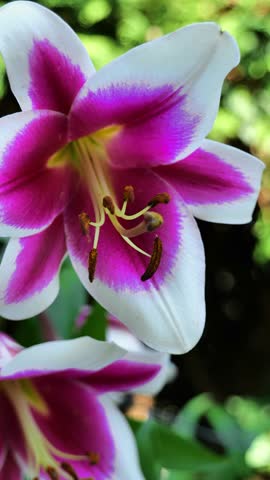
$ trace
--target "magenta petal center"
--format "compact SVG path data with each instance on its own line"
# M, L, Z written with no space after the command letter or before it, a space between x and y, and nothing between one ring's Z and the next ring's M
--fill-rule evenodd
M86 79L78 64L74 65L69 57L60 51L46 39L34 41L29 60L30 66L30 72L31 82L29 90L29 95L32 101L32 105L34 109L49 109L67 114L68 113L76 95L84 83Z

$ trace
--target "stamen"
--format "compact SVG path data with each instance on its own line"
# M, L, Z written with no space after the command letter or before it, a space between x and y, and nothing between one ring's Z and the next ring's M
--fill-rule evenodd
M127 202L124 202L121 212L120 210L117 210L117 216L123 219L128 220L134 220L142 216L149 211L151 207L149 206L146 207L140 211L134 214L130 215L125 214L126 206L127 206Z
M134 214L130 215L126 215L125 212L126 208L126 204L125 202L121 211L119 211L118 216L123 219L128 220L133 220L138 218L142 216L155 206L161 203L164 204L168 204L170 200L170 198L169 194L165 192L166 193L162 193L158 194L154 197L148 202L147 206L140 211Z
M136 226L129 229L124 228L119 222L116 216L109 214L109 217L112 223L121 236L131 238L135 237L147 232L152 231L159 227L163 222L163 217L159 214L155 212L147 212L144 215L144 220Z
M83 213L79 214L79 217L81 228L83 235L87 236L88 238L89 234L90 222L90 218L88 214L85 212L81 212Z
M55 469L55 468L48 466L50 467L47 467L46 471L51 479L52 480L59 480L59 476L56 470Z
M170 195L167 193L166 192L158 194L151 199L148 203L147 205L151 207L152 208L161 203L164 204L168 204L170 200Z
M148 232L152 232L153 231L157 228L161 226L163 223L163 218L159 213L155 212L146 212L148 213L144 214L144 219L147 229Z
M154 245L152 254L150 260L149 264L145 272L141 277L141 281L145 281L151 278L156 272L159 266L162 254L162 243L159 237L156 237L154 241Z
M112 198L109 196L105 196L103 199L103 207L107 209L112 215L115 213L115 207Z
M96 266L97 258L97 250L98 249L94 248L90 251L88 261L88 265L89 281L92 283L94 279Z
M134 202L135 198L134 190L133 186L129 185L127 186L125 186L123 192L123 197L125 202Z
M133 186L129 185L127 186L125 186L123 192L123 196L124 202L121 210L117 209L117 214L121 217L125 214L128 202L134 202L135 199L134 190Z
M63 462L61 465L62 469L66 472L71 476L72 480L79 480L79 478L76 473L72 467L69 463Z
M87 452L87 455L89 459L91 465L96 465L98 464L100 460L100 456L99 453L90 451L91 452Z

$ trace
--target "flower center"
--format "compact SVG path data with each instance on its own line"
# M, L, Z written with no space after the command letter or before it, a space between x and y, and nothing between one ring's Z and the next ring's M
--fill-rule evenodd
M23 432L28 454L27 463L27 472L23 472L33 480L40 480L40 470L45 470L51 480L58 480L62 479L71 480L80 480L75 470L69 462L84 461L90 465L97 465L100 460L100 455L96 452L87 452L83 455L75 455L69 454L58 449L45 437L34 418L32 413L33 409L45 416L49 416L49 411L45 402L30 380L8 380L1 382L0 387L9 399L15 410ZM88 480L95 480L94 477L88 477ZM61 458L61 464L56 458Z
M170 199L168 193L159 193L149 200L145 207L132 215L126 213L128 205L135 202L135 193L132 185L125 185L122 194L122 205L118 204L116 193L112 182L110 165L106 148L106 144L122 127L110 127L99 131L88 137L81 138L68 145L49 160L48 166L57 166L68 160L79 172L82 179L87 186L94 210L94 219L86 212L81 212L79 217L82 233L86 238L86 242L90 243L92 238L91 229L94 229L93 241L89 253L88 269L90 283L94 280L98 254L98 245L101 229L107 218L121 237L128 245L139 253L149 258L149 262L146 270L141 277L142 282L150 279L158 269L162 253L162 243L158 236L154 239L153 249L150 253L137 246L132 239L145 233L154 231L163 224L163 216L151 209L160 203L167 204ZM126 229L121 223L131 221L133 226L136 219L138 224Z

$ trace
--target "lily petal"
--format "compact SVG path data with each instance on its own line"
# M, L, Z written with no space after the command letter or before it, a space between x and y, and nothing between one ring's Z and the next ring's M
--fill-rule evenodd
M137 355L127 354L123 360L119 360L101 370L90 374L83 378L83 382L89 384L91 387L96 389L98 393L114 392L119 391L128 391L149 382L158 374L161 369L161 365L159 363L161 355L157 353L156 359L155 354L151 364L148 356L145 363L137 361L136 356ZM154 362L155 357L156 365Z
M167 168L159 167L156 171L179 191L194 216L208 221L231 224L240 224L250 222L257 198L260 186L262 173L265 166L261 161L245 152L233 147L209 140L205 140L201 147L185 159Z
M0 144L0 236L28 236L41 230L51 223L54 219L63 209L67 201L69 189L70 170L63 168L54 169L45 167L49 157L65 144L67 136L67 122L64 115L49 111L36 111L34 112L21 112L0 119L0 129L1 133Z
M23 347L12 339L10 336L2 332L0 334L0 369L2 369L5 364L9 363L12 358L19 352L23 349Z
M7 453L7 446L5 440L4 432L1 424L0 425L0 473L2 469L5 462L6 457ZM3 416L3 411L2 414Z
M58 459L71 464L79 478L93 478L96 480L103 480L111 478L114 470L115 452L114 441L105 411L101 404L91 390L78 382L62 378L58 377L34 378L33 384L46 404L50 415L45 415L33 409L33 415L41 430L50 443L59 450L65 453L80 456L85 456L85 460L78 461L65 459L65 456L57 455ZM91 465L91 461L87 457L87 453L97 454L98 458L97 463Z
M170 356L166 353L162 353L154 351L149 349L145 349L145 351L140 353L141 354L135 353L129 354L129 358L135 360L140 354L140 360L146 364L151 364L151 362L155 364L159 365L159 371L151 380L146 383L136 386L130 390L130 392L143 394L148 395L157 395L164 387L168 383L174 379L177 375L177 368L170 360Z
M0 19L0 49L5 61L12 90L23 110L34 108L50 109L61 112L67 113L75 96L87 78L95 72L86 50L76 35L67 24L51 11L34 2L22 1L15 1L1 8Z
M157 375L155 375L153 379L140 386L136 386L132 389L135 393L139 393L155 395L165 386L165 384L173 380L177 374L177 368L175 364L170 361L170 354L157 352L149 348L135 337L127 328L127 327L114 317L110 315L109 318L109 327L107 330L107 338L109 341L113 341L122 347L127 349L129 353L126 357L130 361L139 362L143 362L142 365L147 364L155 364L160 366L160 369Z
M18 468L16 460L19 462L25 462L27 455L27 453L23 433L15 411L13 406L5 394L0 393L0 405L1 409L0 428L1 433L5 441L6 455L3 467L0 471L0 479L6 480L8 479L15 480L20 479L20 475L15 476L14 472L20 473ZM6 477L4 476L4 472L7 473Z
M114 434L114 439L116 451L115 474L114 472L113 480L145 480L140 468L137 449L134 437L126 419L109 398L103 397L100 400L106 412L111 430Z
M213 23L203 23L190 25L170 34L135 48L112 62L103 68L85 84L75 100L70 115L70 131L73 139L110 125L121 125L120 129L107 144L112 165L122 168L159 165L175 162L177 158L183 158L197 148L211 129L218 109L222 84L226 75L239 61L239 50L233 38Z
M23 475L22 471L15 460L14 456L10 451L7 455L5 462L3 466L0 471L0 480L23 480Z
M105 367L111 363L123 357L126 351L112 342L104 342L95 340L89 337L80 337L80 338L69 340L63 340L47 342L24 349L20 352L7 364L1 370L1 378L7 377L12 378L36 376L46 375L53 372L60 372L72 369L81 371L90 370L94 371Z
M89 208L89 201L87 192L80 191L69 205L65 217L67 244L73 265L86 289L109 311L127 325L136 336L154 349L174 353L183 353L193 347L201 336L204 323L204 251L199 231L195 222L176 191L150 171L142 171L138 170L130 171L118 171L116 178L118 188L114 190L121 193L125 185L133 184L137 200L131 206L131 213L144 207L155 194L166 191L171 195L170 204L154 207L164 218L164 223L158 230L158 234L163 244L163 254L159 268L150 280L142 282L140 278L147 266L149 259L128 246L107 220L101 230L98 248L98 258L94 283L89 283L87 265L89 252L91 245L81 233L78 218L79 213L87 211L92 219L93 215ZM136 244L148 252L152 251L155 232L149 232L134 239Z
M57 295L59 290L59 270L66 251L62 217L57 217L55 221L45 230L33 236L17 239L11 239L8 244L1 263L0 268L1 285L0 286L0 314L12 320L17 320L31 317L43 311L53 302Z

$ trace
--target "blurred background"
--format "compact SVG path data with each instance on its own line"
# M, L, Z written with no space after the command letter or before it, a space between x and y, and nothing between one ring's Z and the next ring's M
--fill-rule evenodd
M164 467L159 470L160 478L175 480L248 478L254 480L270 477L270 415L270 0L46 0L37 2L57 12L75 30L86 47L97 69L131 48L190 23L213 20L235 37L241 49L241 64L229 74L224 85L220 110L210 137L256 155L267 164L258 206L252 224L240 226L230 226L198 222L205 246L207 267L206 284L207 318L205 331L199 344L192 352L172 359L179 368L179 376L165 388L156 401L154 415L167 424L175 423L177 432L190 441L194 440L219 454L231 452L235 457L235 469L217 472L198 468L190 471L192 461L182 469L173 472ZM81 304L91 301L82 289L67 262L62 271L62 288L60 297L50 309L50 314L61 336L69 337ZM40 324L34 318L20 324L2 320L2 328L13 335L26 346L42 339ZM2 60L0 66L0 116L20 110L10 91ZM196 447L191 455L196 465ZM146 479L158 479L150 473Z

